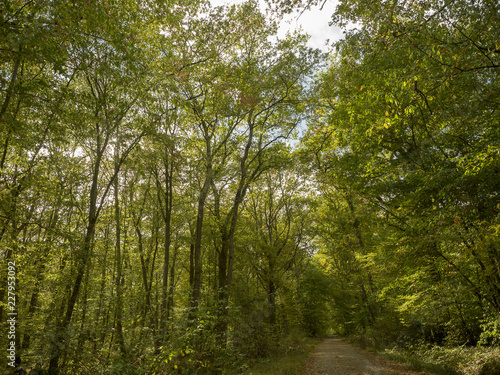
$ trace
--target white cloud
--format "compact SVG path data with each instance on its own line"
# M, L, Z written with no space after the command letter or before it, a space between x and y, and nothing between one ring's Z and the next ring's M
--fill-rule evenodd
M284 37L286 32L300 29L304 32L310 35L309 46L314 48L318 48L326 52L329 47L325 45L327 40L331 42L337 41L343 37L343 33L340 28L333 26L328 26L337 3L337 0L327 0L322 8L318 5L309 10L306 10L301 14L297 12L284 18L280 23L278 34L279 37ZM229 5L243 2L243 0L211 0L212 5L216 6L223 5ZM263 1L261 0L261 8L264 9Z
M281 22L279 30L279 36L281 37L285 35L287 31L293 31L301 28L306 33L310 35L309 46L315 48L319 48L326 52L328 48L325 44L328 39L330 43L339 40L344 35L341 29L335 26L328 26L336 6L337 1L327 1L320 10L320 6L315 6L310 10L306 10L301 14L298 12L292 15L288 16L285 20Z

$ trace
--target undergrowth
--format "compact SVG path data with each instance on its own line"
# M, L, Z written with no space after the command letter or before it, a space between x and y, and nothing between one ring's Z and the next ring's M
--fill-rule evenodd
M384 341L380 336L370 334L366 335L354 335L347 338L348 341L367 350L379 353L391 359L411 365L412 369L416 371L422 371L429 374L442 375L500 375L500 346L479 346L475 347L467 346L458 346L452 347L433 345L422 343L415 343L404 346L395 346L391 349L386 349L392 345L387 341Z
M231 375L241 374L242 375L294 375L298 374L304 362L314 348L322 339L312 338L295 337L286 340L288 341L280 343L283 349L280 353L268 357L251 360L242 365L238 371L230 374Z
M450 348L438 346L415 346L407 349L397 348L385 351L388 357L409 363L416 370L422 370L441 375L496 375L500 374L500 348L496 347L454 347Z

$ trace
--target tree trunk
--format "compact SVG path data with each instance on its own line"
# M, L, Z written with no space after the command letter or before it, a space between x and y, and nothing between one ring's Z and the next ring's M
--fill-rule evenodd
M38 309L38 301L40 293L40 286L43 280L47 256L50 250L50 245L53 240L53 232L59 218L58 212L54 211L50 218L49 225L46 231L46 237L44 241L46 245L44 247L44 251L41 255L40 259L38 259L39 266L33 292L30 301L28 311L28 319L31 320L35 313ZM29 332L25 332L23 336L22 344L21 349L25 350L29 349L31 342L31 336ZM60 203L60 199L58 203L58 207Z
M205 181L199 196L195 234L195 238L193 251L194 263L194 268L193 287L191 301L191 318L194 318L198 309L201 292L201 276L202 272L201 249L204 214L204 209L206 198L207 198L211 182L211 165L209 170L207 166L207 174L205 178Z
M105 240L104 253L104 258L102 262L102 266L101 281L99 295L99 302L94 319L98 327L100 319L102 322L101 326L106 326L107 322L107 314L108 309L106 309L106 314L102 313L104 301L104 295L105 291L106 283L107 258L109 249L109 230L110 224L106 228L104 235ZM106 330L103 329L100 338L100 345L104 345L106 334ZM94 342L94 350L96 350L98 343L97 339Z
M276 323L276 295L277 289L275 284L271 279L268 283L268 321L271 327L271 329L273 333L274 334Z
M83 240L82 246L76 257L76 276L70 296L67 305L66 311L63 317L57 325L57 331L55 340L49 365L49 372L55 374L59 374L59 361L64 343L67 339L66 332L72 317L74 309L82 284L84 274L90 260L90 253L95 232L96 225L98 217L98 208L97 204L98 196L98 183L102 158L108 142L108 138L106 138L103 145L101 145L101 136L98 129L97 142L97 153L92 176L92 183L90 192L88 220L85 236Z
M161 324L161 333L160 331L161 340L166 335L169 316L168 301L169 266L170 260L171 234L171 222L173 198L173 172L167 148L165 153L164 162L165 183L164 200L164 212L163 217L165 226L164 249L163 281L162 288L162 293Z
M115 281L116 295L116 311L115 309L116 317L115 321L116 329L116 336L119 348L123 356L125 356L127 351L126 350L123 334L122 315L123 317L123 304L122 287L123 277L122 266L123 266L121 250L121 221L119 199L119 181L118 177L119 167L118 161L119 157L120 140L118 134L117 138L117 142L115 145L115 175L116 177L114 181L114 212L115 216L116 248L116 277Z
M11 77L4 101L0 110L0 121L1 123L6 112L11 99L14 87L16 83L19 67L20 67L21 59L22 46L19 46L19 50L17 52L15 60ZM2 157L2 166L3 168L4 157ZM4 150L4 155L6 152L6 148ZM7 148L7 142L6 146Z
M232 276L234 261L234 239L239 213L239 208L244 198L249 182L247 177L248 167L247 163L249 152L253 142L253 132L252 113L250 113L248 121L249 129L249 133L246 145L240 163L240 176L232 207L225 222L220 229L222 242L219 257L219 283L218 287L219 291L218 300L218 320L216 328L219 346L225 347L226 343L228 324L228 309L230 293L229 289L232 281Z
M168 301L167 308L167 315L169 318L171 312L174 307L174 290L175 274L175 270L177 254L177 250L175 250L173 255L172 262L170 270L169 279Z

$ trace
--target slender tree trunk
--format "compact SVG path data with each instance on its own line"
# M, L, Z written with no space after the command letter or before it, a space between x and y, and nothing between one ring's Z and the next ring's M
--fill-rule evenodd
M95 232L96 218L90 218L86 233L80 254L77 260L76 278L69 298L66 310L62 319L57 328L56 338L49 365L49 371L53 374L59 374L59 362L62 352L63 345L66 340L65 335L73 314L75 305L81 288L84 274L88 264L92 241Z
M167 316L169 316L170 317L172 309L174 308L174 292L175 274L175 270L177 254L177 249L176 249L173 254L169 277L170 278L169 283L168 299L167 310Z
M164 213L163 215L165 227L164 248L163 282L162 287L162 295L161 322L161 330L160 334L162 339L167 334L167 326L169 317L168 300L169 266L170 260L171 234L171 222L173 198L173 172L167 148L165 152L164 161L165 184L164 199Z
M145 295L145 305L143 311L143 318L145 318L147 313L151 309L150 293L148 279L148 269L144 255L144 251L143 238L142 233L138 225L138 223L134 223L135 227L135 231L137 235L139 254L141 265L142 277L142 281L144 289Z
M22 190L21 184L18 184L13 193L10 200L7 204L8 208L8 212L9 218L3 220L3 227L0 233L0 244L4 238L5 233L10 234L10 240L13 246L9 246L5 252L4 260L6 265L11 258L14 253L13 247L17 246L17 238L21 231L23 227L18 227L16 218L17 212L17 199ZM6 289L6 283L2 283L0 286L0 302L4 302L5 295ZM4 314L4 304L0 303L0 318L3 323L5 321ZM9 226L12 228L8 231ZM4 273L4 270L0 271Z
M276 295L277 289L275 284L271 279L268 283L268 321L271 327L271 329L273 333L274 334L276 323Z
M150 319L150 326L156 334L159 330L157 317L156 313L153 309L152 300L152 289L156 259L159 247L159 224L158 219L156 213L154 216L153 225L151 231L151 235L154 240L154 250L149 279L149 283L147 292L150 303L150 312L152 313ZM156 308L157 310L157 303Z
M121 249L121 221L120 206L119 183L118 175L119 169L119 160L120 136L117 134L117 141L115 145L115 175L116 177L114 181L114 213L115 217L116 251L115 255L116 265L116 277L115 281L116 295L116 304L115 309L116 317L115 321L116 329L116 336L119 348L123 356L127 354L123 333L122 317L123 315L123 301L122 290L123 274L122 267L123 265Z
M82 284L84 274L90 260L90 253L95 232L96 225L98 217L98 208L97 204L98 196L98 183L102 158L107 145L107 137L103 145L101 145L101 138L98 129L97 144L97 155L94 164L90 194L88 218L88 222L84 239L80 250L76 258L76 277L68 301L66 311L63 317L57 325L57 329L56 338L52 350L52 354L49 365L49 371L53 374L59 374L59 360L61 356L64 343L66 340L66 332L72 317L74 309Z
M368 313L369 324L373 324L375 321L375 316L370 302L367 294L366 289L362 281L363 280L359 280L359 285L361 293L361 297L366 309Z
M253 142L253 131L252 114L250 114L248 122L249 128L249 134L240 163L240 176L232 207L224 223L221 228L221 238L222 242L218 262L219 271L218 320L216 328L219 346L225 347L227 338L228 320L228 311L230 292L234 262L234 239L239 213L239 208L244 198L249 181L247 176L248 168L247 162L250 149Z
M7 91L4 101L0 110L0 121L1 123L9 105L16 82L21 61L21 57L22 47L20 46L18 51L17 51L15 60L11 77ZM4 159L2 156L2 168ZM7 151L4 149L4 153Z
M276 299L277 287L274 281L272 279L268 281L267 295L268 303L268 322L270 329L271 340L272 346L272 350L274 351L278 349L278 343L279 345L278 337L276 313ZM273 265L270 269L270 277L273 277L274 273L274 269Z
M104 301L104 296L106 284L107 257L109 249L109 224L105 230L104 237L105 241L104 250L104 258L102 262L102 266L101 281L99 295L99 302L94 321L97 322L97 326L99 326L99 321L103 321L102 322L101 326L107 326L107 314L102 314L103 307ZM101 345L104 345L106 330L103 328L100 339ZM95 339L94 346L95 351L98 343Z
M194 289L194 272L195 274L194 267L194 242L193 240L190 244L190 256L189 275L189 280L190 288L193 289Z
M294 272L296 288L296 302L298 317L299 322L303 322L302 301L302 296L300 278L300 274L296 259L294 259Z
M32 293L29 305L28 312L28 319L32 319L38 309L38 301L40 293L40 286L43 280L47 256L50 250L53 239L53 231L57 223L59 216L57 211L54 211L50 218L49 225L46 231L46 237L44 241L45 242L44 251L41 256L38 260L39 267L37 271L37 276L35 282L34 289ZM28 330L23 336L22 345L21 349L25 350L29 349L31 342L31 336ZM60 202L59 199L58 206Z
M191 301L191 318L195 317L198 307L201 294L201 283L202 265L201 254L202 235L204 216L204 208L211 182L211 164L207 169L207 173L204 184L201 190L198 201L197 219L196 221L195 238L193 251L194 265L193 287Z
M83 348L85 343L89 337L89 331L85 325L87 316L88 306L89 281L91 271L89 268L86 272L84 286L84 290L82 298L82 308L80 324L79 332L78 333L77 348ZM83 353L82 350L77 350L74 354L73 360L77 363L79 362L81 357Z

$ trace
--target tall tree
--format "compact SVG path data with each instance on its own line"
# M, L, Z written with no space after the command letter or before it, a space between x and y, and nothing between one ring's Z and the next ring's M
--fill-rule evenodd
M310 149L327 185L348 188L379 212L380 222L392 228L386 234L393 252L402 252L417 263L405 271L416 276L425 274L427 279L453 286L459 279L474 298L467 304L472 319L479 325L473 314L485 303L489 305L486 320L498 312L498 242L494 229L498 224L498 158L492 157L497 153L498 129L498 48L495 44L498 5L488 1L472 3L467 1L449 2L434 1L423 3L382 1L374 3L342 1L332 19L342 27L353 21L360 26L348 32L345 39L336 44L337 54L332 57L331 67L324 74L318 87L324 99L317 112L318 121L310 127ZM429 299L434 298L432 284L427 281ZM441 272L442 267L450 272Z
M74 58L87 67L79 77L78 84L74 88L74 99L73 106L68 106L67 118L74 127L73 133L76 141L89 156L91 170L86 223L81 246L76 253L75 264L75 278L72 282L71 290L64 313L57 324L58 336L55 341L50 366L50 371L57 372L59 359L61 355L61 346L65 339L82 286L84 276L90 264L92 247L98 219L103 209L111 187L117 178L121 166L130 152L145 134L144 130L133 128L134 121L131 117L139 98L147 87L146 83L136 86L137 90L126 89L133 82L145 81L144 67L138 67L136 61L128 59L132 44L129 37L122 38L125 30L117 28L126 20L126 14L118 11L111 13L103 7L104 20L97 18L89 30L90 36L86 44L78 44L73 47L81 50ZM116 161L109 178L102 180L103 171L106 167L106 158L112 138L118 139L118 128L122 125L128 125L121 127L121 135L124 145L124 151L115 157ZM96 31L93 27L113 18L122 23ZM80 117L83 112L87 114L85 118ZM117 243L117 256L120 251ZM119 147L117 141L115 147Z
M307 205L308 194L304 182L292 172L284 171L271 171L266 173L264 180L250 189L249 199L245 206L245 212L248 222L245 226L249 228L252 234L245 249L252 259L252 265L261 283L267 294L267 302L268 310L267 315L268 321L274 336L277 322L276 309L278 292L283 283L284 275L292 271L298 257L302 256L302 248L308 220Z

